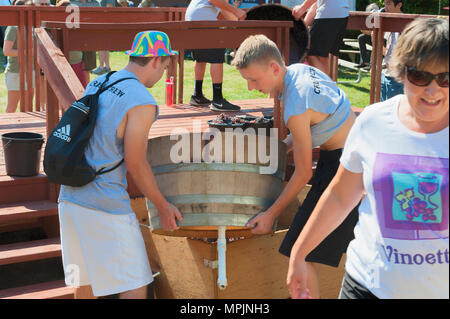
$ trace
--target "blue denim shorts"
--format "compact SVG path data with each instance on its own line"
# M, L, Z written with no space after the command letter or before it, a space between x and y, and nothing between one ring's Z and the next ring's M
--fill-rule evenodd
M381 83L381 94L380 101L384 101L393 97L397 95L402 94L404 93L403 88L403 83L400 83L396 81L393 77L387 76L383 73L382 72Z

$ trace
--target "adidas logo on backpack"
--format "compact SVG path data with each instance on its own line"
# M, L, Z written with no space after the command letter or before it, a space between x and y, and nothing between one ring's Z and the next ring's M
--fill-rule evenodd
M67 142L68 144L71 140L70 133L70 128L71 128L70 124L67 124L67 125L54 131L53 136L54 136L63 140Z
M97 171L87 163L85 155L85 150L93 133L98 113L98 99L100 94L119 82L129 79L137 80L138 79L128 77L119 79L108 85L106 85L110 77L115 71L108 73L96 93L83 95L83 97L76 101L65 111L58 124L49 136L46 144L43 164L45 173L51 183L78 187L83 186L94 180L98 175L110 172L120 166L124 161L123 159L118 163L112 167L103 167ZM65 141L63 144L61 140Z

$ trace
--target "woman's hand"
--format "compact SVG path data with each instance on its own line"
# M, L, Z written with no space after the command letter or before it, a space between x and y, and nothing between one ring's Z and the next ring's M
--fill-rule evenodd
M312 299L309 291L307 288L307 268L306 263L304 259L291 256L289 263L289 266L287 278L287 285L292 299Z

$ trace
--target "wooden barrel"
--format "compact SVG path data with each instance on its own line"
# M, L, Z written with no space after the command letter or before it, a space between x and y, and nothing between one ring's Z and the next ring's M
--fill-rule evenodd
M151 202L147 200L151 230L155 233L176 236L199 237L217 237L217 226L227 226L227 237L247 237L252 236L246 223L254 216L270 207L279 196L282 190L286 166L286 145L276 138L263 135L235 133L231 135L217 131L211 139L202 140L202 133L180 134L177 140L172 140L170 135L149 140L147 159L151 166L162 194L179 209L183 216L183 221L179 222L180 230L169 232L162 230L157 210Z

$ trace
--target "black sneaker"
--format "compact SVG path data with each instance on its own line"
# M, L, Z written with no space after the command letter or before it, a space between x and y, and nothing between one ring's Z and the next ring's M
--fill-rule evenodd
M222 99L221 103L214 101L211 104L210 109L214 111L223 112L229 112L236 111L240 111L241 109L240 107L231 103L224 99Z
M364 62L360 63L360 64L355 67L357 68L364 68L369 66L369 64Z
M203 96L203 95L199 97L192 95L190 101L190 105L195 106L208 106L211 104L211 100L210 100Z

